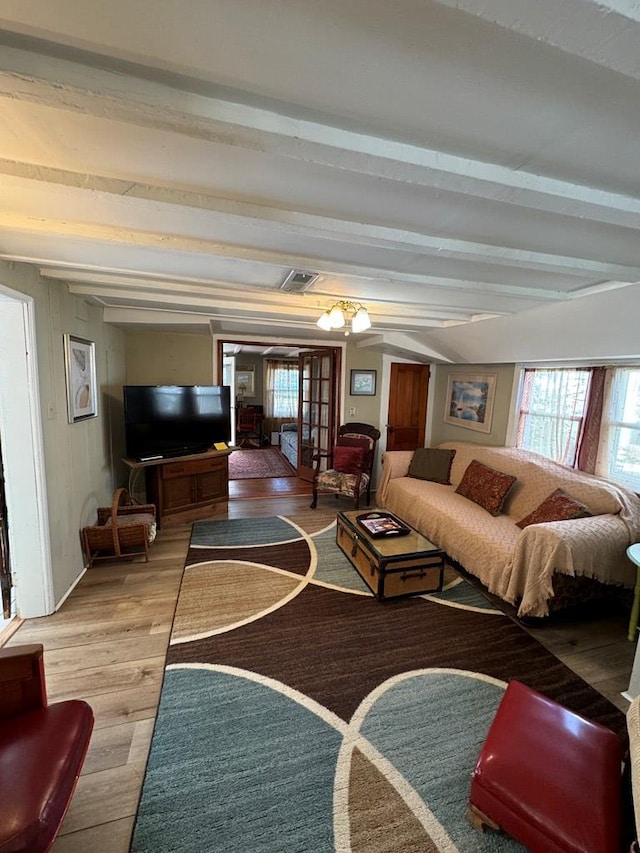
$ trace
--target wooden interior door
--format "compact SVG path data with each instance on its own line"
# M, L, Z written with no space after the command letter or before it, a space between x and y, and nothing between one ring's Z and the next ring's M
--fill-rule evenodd
M386 450L413 450L424 445L430 371L428 365L397 363L391 363L389 405L387 423Z
M313 479L314 462L312 457L317 453L326 453L334 445L339 415L338 399L341 350L333 348L321 349L323 350L303 352L299 357L299 408L298 431L299 438L298 461L298 475L303 479L309 481Z

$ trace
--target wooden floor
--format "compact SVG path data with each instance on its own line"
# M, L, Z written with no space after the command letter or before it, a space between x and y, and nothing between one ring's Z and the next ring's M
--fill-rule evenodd
M96 726L82 776L61 833L52 853L127 853L161 686L164 659L190 534L190 524L161 530L147 562L106 562L87 572L56 615L24 622L6 645L40 641L44 646L49 701L75 697L86 698L95 710ZM619 695L628 685L635 645L626 640L627 620L622 614L584 621L567 621L530 631L541 642L624 711L628 703ZM335 517L336 506L333 495L321 498L317 511L309 510L309 484L303 496L282 494L275 482L241 480L245 497L234 496L217 517L244 518L309 512L316 519L325 515L328 522ZM252 497L246 483L254 483Z

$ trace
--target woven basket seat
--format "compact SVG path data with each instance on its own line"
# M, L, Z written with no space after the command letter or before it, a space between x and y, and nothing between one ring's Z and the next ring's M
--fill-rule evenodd
M120 558L144 554L147 562L149 547L156 537L156 507L152 504L133 504L128 491L122 487L115 491L111 507L97 507L97 524L82 529L82 541L89 569L95 560Z

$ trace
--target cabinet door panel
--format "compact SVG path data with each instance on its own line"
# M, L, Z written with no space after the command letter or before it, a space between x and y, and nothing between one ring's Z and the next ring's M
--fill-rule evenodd
M188 507L196 500L195 489L195 482L193 476L186 476L182 477L173 477L163 482L163 507L165 511Z
M205 502L218 499L227 495L227 489L228 481L225 470L223 469L198 475L197 492L196 498L197 502Z

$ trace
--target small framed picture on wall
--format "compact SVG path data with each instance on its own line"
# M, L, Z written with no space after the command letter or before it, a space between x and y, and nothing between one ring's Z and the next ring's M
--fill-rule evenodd
M255 392L255 373L253 368L238 368L235 373L236 387L236 393L245 396L253 396Z
M375 396L376 392L376 370L368 370L352 369L350 373L350 394L353 396Z
M97 387L95 353L95 342L68 334L63 335L64 346L65 368L69 423L74 423L97 416Z

